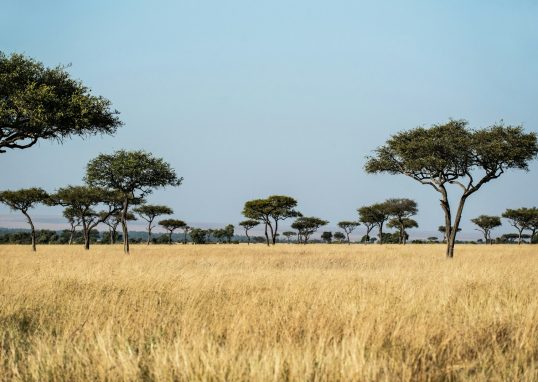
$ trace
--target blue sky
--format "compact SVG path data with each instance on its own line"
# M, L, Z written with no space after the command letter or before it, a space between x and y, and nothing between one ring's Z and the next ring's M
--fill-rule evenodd
M523 124L530 132L538 130L538 3L531 1L261 1L35 1L5 0L0 15L0 49L8 53L21 52L51 65L71 63L70 73L113 102L125 124L115 137L98 137L88 140L74 139L61 146L43 142L36 148L0 155L2 189L39 185L51 191L60 186L81 183L85 163L98 154L122 148L148 150L170 162L185 179L183 187L155 192L150 201L172 205L177 216L193 224L237 224L244 201L273 194L287 194L298 198L301 212L334 222L356 218L356 207L392 197L411 197L419 201L421 230L433 230L443 221L437 193L404 177L366 175L362 168L365 156L398 130L445 121L449 118L466 118L473 127L482 127L502 119L508 124ZM474 231L468 219L483 213L500 214L505 208L536 205L538 166L534 163L529 174L513 172L490 184L468 201L463 229L470 234ZM35 212L44 225L61 210L39 207ZM0 206L0 227L16 217Z

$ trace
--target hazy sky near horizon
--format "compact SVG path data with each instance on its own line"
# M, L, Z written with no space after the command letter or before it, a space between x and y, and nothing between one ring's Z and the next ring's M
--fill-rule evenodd
M6 53L19 52L35 58L50 66L70 63L69 72L97 93L111 100L125 124L114 137L69 140L63 146L44 142L33 148L0 154L1 189L40 186L50 191L64 185L81 183L86 162L100 153L121 149L144 149L166 159L185 180L181 188L156 191L148 201L173 206L177 216L193 224L223 224L239 222L244 201L279 193L296 197L302 212L332 221L355 219L358 206L394 197L409 197L418 200L420 213L417 218L422 230L434 230L443 220L436 192L403 176L367 175L363 170L366 155L399 130L462 118L467 119L472 127L483 127L502 119L509 124L522 124L528 131L538 131L538 4L534 1L280 1L69 1L5 0L0 11L0 49ZM464 231L473 232L469 219L483 213L499 214L506 208L537 205L538 165L533 163L530 173L512 172L489 184L469 200L464 217ZM46 226L47 219L60 215L61 210L39 207L35 212ZM15 216L5 206L0 207L0 226L6 226Z

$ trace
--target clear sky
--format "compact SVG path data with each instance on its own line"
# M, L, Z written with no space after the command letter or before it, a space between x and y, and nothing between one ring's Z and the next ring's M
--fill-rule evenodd
M73 1L3 0L0 15L0 49L7 53L19 52L43 61L46 65L71 64L70 73L113 102L126 125L114 137L69 140L62 146L45 142L31 149L0 154L1 188L41 186L51 191L60 186L81 183L85 164L99 153L121 149L144 149L168 160L185 180L181 187L156 192L149 201L173 206L177 216L194 225L238 223L244 201L277 193L297 197L302 212L332 221L356 219L356 207L391 197L410 197L419 201L421 230L434 230L443 221L436 192L402 176L372 176L363 172L364 157L396 131L462 117L474 127L482 127L502 119L508 124L523 124L527 130L538 130L538 3L534 1L311 1L202 1ZM533 163L530 173L513 172L486 186L468 201L463 231L474 232L468 219L481 214L500 214L505 208L536 205L538 165ZM35 212L43 225L60 215L60 210L40 207ZM0 206L0 226L10 225L15 214Z

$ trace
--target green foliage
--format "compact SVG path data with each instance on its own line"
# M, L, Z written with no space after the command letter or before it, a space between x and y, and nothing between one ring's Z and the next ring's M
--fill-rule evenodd
M445 214L447 246L447 257L452 257L458 229L466 199L481 188L486 183L501 176L508 169L528 170L528 163L538 155L537 135L533 132L526 134L520 126L506 126L502 123L478 130L469 129L465 120L450 120L447 124L435 125L429 128L420 127L395 134L382 146L376 149L374 156L368 158L365 169L368 173L378 173L401 174L408 176L421 183L430 186L441 194L441 205ZM453 223L447 188L451 184L458 185L463 191L461 195L458 208Z
M341 242L345 239L346 239L346 235L343 233L339 231L338 231L333 234L333 237L336 241Z
M293 229L297 230L302 242L305 244L308 242L309 237L321 227L328 224L329 222L316 217L303 217L301 216L294 221L291 226Z
M130 197L134 197L136 192L141 197L150 193L156 188L168 186L179 186L184 178L178 178L174 170L162 159L153 157L153 155L142 151L131 151L119 150L112 154L102 154L92 160L88 163L85 180L90 186L99 187L116 190Z
M197 228L193 228L190 233L191 238L194 244L205 244L207 240L208 232L208 231L203 229Z
M110 101L102 97L92 95L90 90L79 81L72 79L64 67L46 68L42 63L19 54L6 55L0 51L0 153L4 153L8 149L24 149L35 145L40 139L61 141L72 136L86 136L98 134L113 134L121 124L116 110L112 110Z
M295 210L298 202L293 198L288 196L278 195L272 195L265 199L257 199L246 202L242 213L246 218L263 222L271 231L272 243L275 244L278 231L278 222L290 218L301 216L299 212ZM269 246L269 238L267 243Z
M333 236L332 232L328 231L326 231L321 234L321 239L327 243L328 244L330 244L332 242Z
M47 192L40 188L30 188L26 189L22 189L15 191L8 190L0 192L0 202L8 206L15 211L20 211L26 213L30 209L34 208L37 204L44 203L48 200L48 196Z
M489 241L491 242L491 230L502 225L500 217L496 216L480 215L480 216L470 220L479 227L479 230L483 232L486 243Z
M159 225L160 225L169 232L169 242L171 245L172 241L172 235L175 230L181 228L186 227L187 225L184 221L177 219L167 219L159 221Z

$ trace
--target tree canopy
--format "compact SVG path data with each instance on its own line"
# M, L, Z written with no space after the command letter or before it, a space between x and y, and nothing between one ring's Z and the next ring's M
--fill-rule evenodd
M8 190L0 192L0 202L8 206L15 211L20 211L26 218L31 230L31 240L32 250L36 252L36 236L34 224L28 212L30 209L34 208L37 204L44 203L48 200L49 196L46 191L40 188L28 188L14 191Z
M114 134L122 124L118 117L118 111L111 109L111 102L103 97L92 95L91 91L78 80L72 79L64 66L48 68L38 61L19 54L6 55L0 51L0 153L4 153L9 149L25 149L34 145L40 140L55 140L60 142L72 136L88 136L98 134Z
M151 242L152 236L152 230L155 226L153 223L156 217L164 215L169 215L173 214L173 210L170 207L162 205L156 205L146 204L132 209L137 214L144 220L148 223L147 229L148 235L147 242L148 246Z
M468 197L477 191L485 184L499 177L506 171L510 169L528 170L528 163L538 155L537 133L525 133L521 126L506 126L502 122L483 129L471 130L465 120L451 120L444 124L434 125L430 128L420 127L398 133L389 138L386 144L377 148L374 156L368 158L364 169L369 173L403 174L423 184L428 185L441 194L441 205L445 214L445 223L447 242L447 257L453 257L455 240L465 202ZM457 185L462 191L457 211L453 221L447 187L452 184Z
M338 223L337 222L338 227L344 230L347 240L348 244L350 244L350 240L349 236L354 230L354 229L360 225L360 222L352 221L342 221ZM337 234L336 232L335 235Z
M483 233L486 244L488 242L492 243L491 236L491 230L502 225L500 217L497 216L481 215L479 217L471 219L471 222L478 226L480 231Z
M281 195L272 195L265 199L257 199L246 202L242 213L246 218L263 222L265 225L265 233L267 244L275 244L278 232L278 225L280 221L290 218L297 217L301 215L295 208L297 205L297 201L292 197ZM270 228L271 241L268 234L267 228Z
M177 219L165 219L160 221L159 222L159 226L160 225L166 230L169 232L169 238L168 243L172 245L172 235L175 230L187 226L187 225L184 221Z
M129 254L129 245L126 215L128 211L130 200L136 197L141 198L151 193L154 189L167 186L179 186L184 178L179 178L169 164L160 158L155 158L152 154L142 151L131 151L119 150L112 154L102 154L89 162L87 167L85 180L89 185L119 191L123 196L122 225L124 240L124 252Z
M317 231L320 227L328 224L329 222L316 217L303 217L301 216L294 221L291 226L294 229L298 231L298 234L303 244L306 244L311 235Z

